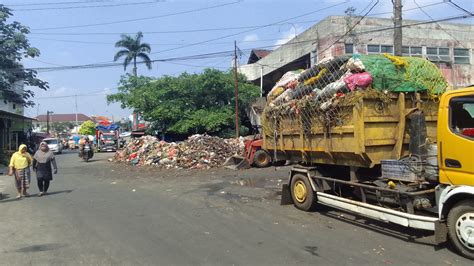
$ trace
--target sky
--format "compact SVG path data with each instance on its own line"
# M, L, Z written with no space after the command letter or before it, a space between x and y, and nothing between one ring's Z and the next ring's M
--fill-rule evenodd
M30 27L31 32L28 36L33 47L40 49L41 57L23 60L27 68L41 68L102 63L111 63L118 49L113 46L123 32L132 35L141 30L144 34L143 41L149 43L152 49L151 58L158 60L215 53L204 58L190 58L178 61L154 62L151 71L139 65L138 74L155 77L166 75L176 76L183 72L198 73L208 66L226 70L231 66L234 41L242 52L239 63L244 65L252 48L274 49L281 45L326 17L332 15L343 15L347 7L356 7L356 14L363 14L377 0L190 0L0 0L0 2L13 10L14 15L11 19ZM50 88L47 92L34 88L36 107L25 109L25 115L31 117L51 111L55 113L75 113L77 100L77 112L89 115L102 115L115 119L128 117L132 110L122 109L118 103L107 104L106 95L116 92L120 77L126 73L122 65L110 67L70 70L59 69L39 72L39 77L49 83ZM446 0L402 0L404 8L403 19L430 20L465 14ZM391 18L393 9L391 0L380 0L368 16ZM474 0L451 0L463 8L474 11ZM453 22L474 24L473 18ZM126 71L131 72L131 65Z

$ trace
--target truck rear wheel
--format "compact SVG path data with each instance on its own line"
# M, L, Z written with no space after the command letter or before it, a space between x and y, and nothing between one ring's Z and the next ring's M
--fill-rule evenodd
M310 211L315 209L316 203L316 195L311 186L307 177L303 175L299 174L295 174L292 179L290 187L292 199L294 204L296 208L306 211Z
M448 223L448 232L451 242L458 251L464 256L470 259L474 259L474 200L465 200L455 205L449 212L447 221Z
M271 162L271 158L269 154L264 150L260 149L255 152L254 157L253 164L257 167L262 168L267 167L269 166Z

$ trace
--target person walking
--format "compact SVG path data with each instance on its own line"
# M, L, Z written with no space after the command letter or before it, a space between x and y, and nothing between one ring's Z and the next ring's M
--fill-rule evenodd
M38 151L34 154L33 161L33 168L36 173L38 187L40 192L38 195L40 197L47 194L48 189L50 184L50 182L53 178L53 173L51 165L54 169L54 174L57 174L57 166L54 154L49 148L46 142L41 142Z
M15 176L15 183L17 190L18 194L16 198L18 199L24 196L29 196L27 192L30 182L30 168L32 163L32 159L31 155L27 151L27 147L24 143L19 146L19 150L12 155L9 166L9 176Z

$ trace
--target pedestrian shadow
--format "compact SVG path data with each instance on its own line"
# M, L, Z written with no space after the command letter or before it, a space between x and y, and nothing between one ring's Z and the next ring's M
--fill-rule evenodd
M11 194L6 193L2 193L1 197L0 198L0 203L6 203L14 201L19 201L20 199L13 198L9 195Z
M64 194L68 194L74 191L75 190L62 190L58 191L48 192L47 195L51 195Z

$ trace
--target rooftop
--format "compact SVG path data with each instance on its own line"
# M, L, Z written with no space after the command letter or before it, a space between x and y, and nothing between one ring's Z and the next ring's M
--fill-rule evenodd
M76 114L51 114L50 117L50 122L71 122L76 121ZM77 113L77 121L83 122L89 120L91 120L91 118L81 113ZM44 115L40 115L35 118L40 122L47 122L47 116L46 114Z

